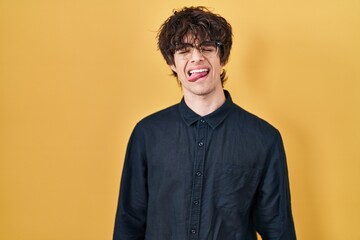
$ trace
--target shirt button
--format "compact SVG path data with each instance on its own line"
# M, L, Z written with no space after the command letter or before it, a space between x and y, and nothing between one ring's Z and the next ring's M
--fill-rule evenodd
M196 230L195 229L191 229L191 233L194 234L196 234Z
M199 177L203 175L202 174L199 170L197 173L196 171L196 175Z
M205 144L203 143L202 141L198 143L198 146L201 147Z
M200 120L201 123L205 123L205 120L203 119Z
M193 203L194 205L198 205L199 203L199 202L195 200Z

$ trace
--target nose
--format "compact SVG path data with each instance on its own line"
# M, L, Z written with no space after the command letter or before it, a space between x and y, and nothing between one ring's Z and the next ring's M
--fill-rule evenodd
M197 48L193 48L192 54L191 56L191 60L192 62L196 62L204 60L204 57L200 50Z

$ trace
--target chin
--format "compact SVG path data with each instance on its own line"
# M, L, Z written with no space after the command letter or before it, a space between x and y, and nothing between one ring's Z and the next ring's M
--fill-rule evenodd
M204 88L200 89L193 89L192 92L193 93L196 95L203 96L205 96L210 94L215 90L213 89Z

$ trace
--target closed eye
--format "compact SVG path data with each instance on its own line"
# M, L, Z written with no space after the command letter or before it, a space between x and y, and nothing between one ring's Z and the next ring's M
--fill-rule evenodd
M178 54L185 54L190 53L193 47L191 44L183 44L179 46L178 47L176 51Z
M177 50L177 53L180 54L185 54L190 52L191 51L190 48L185 48Z
M215 52L217 50L217 46L215 44L211 43L205 43L200 46L201 51L211 53L211 52Z
M216 48L212 47L202 47L201 50L203 52L212 52L216 51Z

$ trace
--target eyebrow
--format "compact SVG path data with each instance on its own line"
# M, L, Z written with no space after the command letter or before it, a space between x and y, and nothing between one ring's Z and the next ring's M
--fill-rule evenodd
M205 43L217 43L217 41L207 40L206 41L202 41L198 43L199 44L185 42L177 43L176 46L199 46Z

